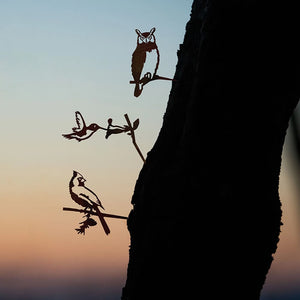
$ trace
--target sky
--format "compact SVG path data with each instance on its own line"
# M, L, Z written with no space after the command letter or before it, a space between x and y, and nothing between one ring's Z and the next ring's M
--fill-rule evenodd
M82 214L62 211L63 207L79 208L70 198L68 187L74 169L86 178L86 185L100 197L106 213L127 216L132 207L130 202L136 180L143 163L132 145L130 137L124 134L112 136L106 141L104 131L99 130L90 139L80 142L64 139L61 134L70 133L75 124L75 111L80 111L87 122L106 127L108 118L112 118L114 124L126 124L123 114L127 113L132 121L139 118L140 124L136 132L137 142L145 156L154 143L160 129L171 86L169 81L155 81L148 84L139 98L134 98L131 71L131 57L136 45L136 28L143 32L155 27L155 34L160 54L159 75L173 78L177 61L177 51L182 43L193 0L132 0L128 1L78 0L0 0L0 118L2 127L0 157L1 173L0 177L1 199L0 226L2 230L0 254L0 299L40 299L59 300L100 299L111 300L120 299L121 290L125 283L130 239L125 220L106 219L112 233L107 237L99 225L88 230L85 236L77 235L75 229L82 220ZM281 184L281 192L284 210L284 226L278 251L265 287L263 298L268 300L275 295L296 289L299 284L300 267L298 217L296 213L296 191L291 158L288 148L285 153Z
M282 219L283 225L281 228L280 240L278 244L278 248L274 256L274 260L266 280L262 293L261 300L294 300L299 299L300 295L300 229L300 219L299 217L300 209L299 170L299 165L295 155L295 148L290 130L287 135L283 153L280 180L280 186L279 190L283 213Z

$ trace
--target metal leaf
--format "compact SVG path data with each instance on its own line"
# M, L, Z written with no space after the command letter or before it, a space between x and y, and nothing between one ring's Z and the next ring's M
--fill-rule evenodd
M133 128L132 126L133 130L136 130L138 128L139 124L139 119L136 119L133 123Z
M118 128L116 129L108 129L105 137L106 139L112 134L116 134L124 132L124 129L120 129Z

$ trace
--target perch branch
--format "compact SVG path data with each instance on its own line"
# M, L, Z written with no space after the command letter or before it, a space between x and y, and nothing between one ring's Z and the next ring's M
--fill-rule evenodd
M96 215L94 216L98 215L98 214L92 211L88 211L81 209L77 209L73 208L63 207L63 210L66 211L70 211L82 213L87 213L91 215ZM110 214L102 213L103 217L111 218L122 219L127 219L127 217L123 216L116 215Z
M145 85L150 82L154 80L165 80L174 81L174 79L169 78L160 76L158 75L154 75L153 78L149 79L147 78L143 78L138 82L141 83L144 85ZM133 80L128 83L132 84L136 84L136 81Z

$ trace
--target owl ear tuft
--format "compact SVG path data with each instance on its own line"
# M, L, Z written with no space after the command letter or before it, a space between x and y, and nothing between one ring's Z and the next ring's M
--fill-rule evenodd
M141 30L136 29L135 30L139 37L140 36L143 34L139 31Z
M150 34L153 34L155 32L156 28L154 27L150 30Z

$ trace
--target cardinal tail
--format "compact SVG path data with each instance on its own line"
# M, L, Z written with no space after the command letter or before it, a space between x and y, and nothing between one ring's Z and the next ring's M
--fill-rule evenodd
M107 236L110 232L110 230L105 220L103 215L100 211L97 205L94 205L94 209L95 209L101 223L104 230Z

